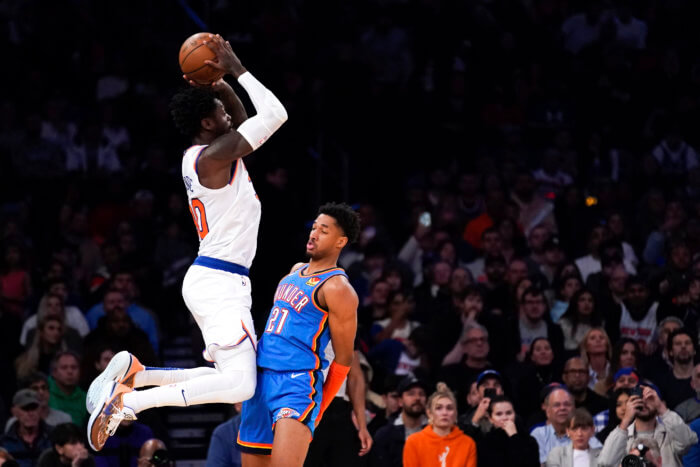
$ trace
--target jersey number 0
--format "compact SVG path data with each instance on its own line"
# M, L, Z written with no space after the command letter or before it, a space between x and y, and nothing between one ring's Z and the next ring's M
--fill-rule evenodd
M205 208L202 202L197 198L193 198L191 201L189 206L192 217L199 236L200 240L204 239L209 232Z

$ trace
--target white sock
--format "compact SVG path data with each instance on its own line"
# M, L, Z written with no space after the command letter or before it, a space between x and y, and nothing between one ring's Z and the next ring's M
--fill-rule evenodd
M190 379L167 385L139 391L133 391L124 395L123 400L124 406L130 408L136 413L155 407L172 406L186 406L210 403L227 403L232 404L244 401L252 397L255 391L257 374L255 363L255 352L251 346L249 349L220 349L215 353L214 357L220 370L200 375ZM165 370L170 371L180 373L176 370Z
M193 379L200 376L211 374L219 374L217 369L209 367L200 367L188 369L176 368L169 368L147 367L147 369L135 374L134 383L134 387L155 386L163 386Z
M164 386L138 391L133 391L124 395L123 400L124 406L131 408L135 414L152 407L174 406L183 407L193 405L212 403L227 403L232 404L246 400L253 396L255 387L256 373L235 371L236 372L204 375L190 380Z

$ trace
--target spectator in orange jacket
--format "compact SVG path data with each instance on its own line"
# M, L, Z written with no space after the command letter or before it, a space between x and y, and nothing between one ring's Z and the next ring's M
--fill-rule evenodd
M457 406L455 396L443 382L437 384L437 391L430 396L427 405L429 423L423 430L408 437L403 452L403 467L425 467L429 466L452 467L477 467L477 455L475 442L461 431L456 425L457 419Z

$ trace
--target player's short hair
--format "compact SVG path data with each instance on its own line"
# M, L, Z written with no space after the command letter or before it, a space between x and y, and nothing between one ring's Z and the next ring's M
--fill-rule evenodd
M215 100L217 96L215 92L208 88L188 87L177 92L172 98L170 102L170 112L176 127L182 134L189 138L194 138L199 132L201 128L201 120L212 115L216 108L216 104Z
M318 215L323 214L333 217L341 228L345 236L348 237L349 243L353 243L358 240L360 229L360 221L358 213L349 205L345 203L338 203L330 202L321 206L318 211Z

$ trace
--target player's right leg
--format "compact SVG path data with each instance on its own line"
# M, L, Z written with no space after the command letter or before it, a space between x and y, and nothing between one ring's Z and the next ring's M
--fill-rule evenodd
M263 455L247 453L243 452L241 455L241 463L242 467L267 467L271 465L271 457L268 455Z
M276 421L274 439L271 457L271 464L277 467L302 467L308 451L311 438L309 427L298 420L290 418L283 418Z

